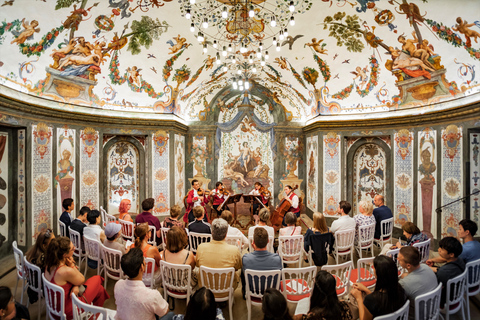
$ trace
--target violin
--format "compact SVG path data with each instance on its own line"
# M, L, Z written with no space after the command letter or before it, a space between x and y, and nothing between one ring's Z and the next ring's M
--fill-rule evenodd
M271 217L270 221L271 221L272 225L276 231L280 228L285 214L287 213L291 206L291 203L285 199L288 197L284 197ZM296 185L292 190L291 192L294 192L298 187L298 185Z
M199 188L197 191L198 196L209 196L210 192L209 190L206 190Z
M268 189L263 186L259 189L259 192L263 197L268 198L271 196L271 193Z

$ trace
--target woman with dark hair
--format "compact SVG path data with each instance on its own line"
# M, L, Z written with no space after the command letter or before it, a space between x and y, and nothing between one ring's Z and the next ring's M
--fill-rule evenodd
M51 240L46 252L45 261L45 278L52 283L62 287L65 293L64 310L68 320L73 319L73 312L71 296L72 293L76 294L83 302L97 306L103 306L104 301L110 297L102 285L104 279L97 275L90 278L86 281L83 275L78 269L73 258L75 247L67 237L59 237ZM84 293L80 293L80 285L85 287Z
M265 290L265 292L262 301L262 310L264 314L264 320L291 320L293 319L289 314L287 306L287 302L285 298L281 292L274 288L269 288Z
M422 242L428 240L428 236L420 231L420 229L413 223L409 221L407 221L402 225L403 235L406 237L407 241L406 246L411 246L416 243ZM400 248L403 246L400 241L396 243L396 248Z
M393 259L384 255L379 255L374 260L374 269L376 280L375 292L371 292L367 287L360 283L355 283L351 292L357 302L359 310L359 316L360 320L370 320L379 316L395 312L403 306L406 300L405 292L401 285L398 282L398 269ZM366 293L367 294L364 299L362 293Z
M191 266L192 272L196 265L194 253L185 249L188 243L188 239L185 230L184 230L177 226L173 226L167 233L166 238L165 250L162 252L161 257L164 261L175 264L181 264L185 265L187 264Z
M8 287L4 286L0 286L0 320L11 320L24 319L29 320L30 316L27 308L19 303L16 303L11 291Z
M224 317L220 308L216 308L215 296L212 291L203 286L199 290L197 290L190 300L186 308L185 316L180 314L173 317L173 320L192 320L201 318L203 320L224 320Z

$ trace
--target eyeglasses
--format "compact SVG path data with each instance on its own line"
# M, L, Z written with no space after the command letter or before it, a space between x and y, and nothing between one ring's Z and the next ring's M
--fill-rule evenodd
M45 233L45 238L50 238L53 232L53 230L51 229L47 229Z

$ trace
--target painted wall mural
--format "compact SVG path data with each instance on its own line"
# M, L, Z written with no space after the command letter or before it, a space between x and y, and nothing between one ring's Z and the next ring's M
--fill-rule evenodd
M155 201L155 206L153 212L154 215L168 215L170 211L170 181L169 142L170 136L166 131L160 130L152 134L152 161L153 183L152 194Z
M8 143L9 137L7 132L0 132L0 246L9 239L8 234L9 226L9 222L7 218L8 214L8 209L9 205L8 200L9 168L9 161L8 157L9 153Z
M470 173L469 194L475 193L480 191L480 160L479 156L480 152L480 133L470 133L469 142L470 168ZM470 208L470 218L478 224L480 221L480 193L471 197L469 202Z
M201 134L197 134L192 136L191 148L189 148L191 151L190 155L190 159L188 162L193 162L193 177L203 177L207 178L206 163L207 159L211 153L211 150L207 148L207 137Z
M54 179L55 186L57 189L57 212L63 212L62 205L62 201L67 198L71 198L76 200L75 185L76 168L74 164L76 156L75 147L75 129L70 129L66 126L63 128L57 128L57 161L56 165L57 173ZM73 214L74 218L75 214Z
M99 140L99 132L89 126L83 130L80 131L80 206L87 206L91 209L99 209L99 150L98 146Z
M393 207L394 215L394 220L395 226L400 228L406 221L413 221L413 155L413 149L414 139L413 132L411 132L407 129L402 129L394 133L394 146L393 150L394 154L394 203Z
M307 137L307 168L306 172L307 180L307 207L314 211L314 212L318 211L318 191L317 187L318 179L318 135Z
M186 195L185 188L185 136L175 134L174 139L175 153L174 151L175 165L175 204L180 205L178 206L184 207L183 198ZM190 185L186 188L190 189Z
M292 135L288 135L285 139L284 145L285 147L283 155L284 155L286 161L286 165L287 179L298 178L298 167L303 164L302 156L304 150L302 140L298 136Z
M441 156L442 166L441 176L442 190L441 205L443 206L463 197L463 186L464 182L463 177L462 137L462 126L449 125L441 131L442 147L442 158ZM463 218L463 202L459 201L442 209L442 214L441 233L442 237L449 236L457 236L458 224Z
M31 180L32 196L32 237L36 238L39 233L44 230L52 227L53 190L52 165L53 161L52 146L53 129L44 123L39 123L32 126L32 156L31 160L32 166L32 176Z
M107 166L108 173L107 182L108 206L107 212L112 213L118 213L118 208L122 199L129 199L131 202L131 210L134 212L138 212L140 203L139 194L139 156L137 148L131 143L124 141L118 141L110 146L107 153L108 157Z
M25 147L26 129L21 129L17 131L17 148L18 152L17 157L18 161L17 186L17 215L18 219L17 232L17 239L18 245L22 246L26 245L26 191L25 160Z
M437 184L435 178L437 174L437 163L436 156L437 152L436 131L430 128L426 128L423 130L418 132L418 137L419 141L417 157L419 166L418 167L418 187L419 191L417 194L417 226L425 233L432 237L437 235L437 217L435 211L437 204Z
M338 216L336 211L341 198L341 179L342 175L341 158L342 160L341 136L334 132L330 132L326 135L323 135L323 191L323 214L330 216Z

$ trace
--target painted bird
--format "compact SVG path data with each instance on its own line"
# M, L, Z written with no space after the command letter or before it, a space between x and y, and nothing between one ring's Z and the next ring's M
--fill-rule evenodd
M156 71L155 67L151 67L151 70L157 74L157 69Z
M146 54L148 55L147 58L155 58L156 59L155 55L151 54Z
M292 50L293 44L295 41L301 37L303 37L303 35L298 35L294 37L290 36L288 36L285 41L282 42L282 46L285 46L287 43L289 46L289 50Z
M350 59L347 59L343 61L342 64L346 63L349 64L350 62L349 63Z

